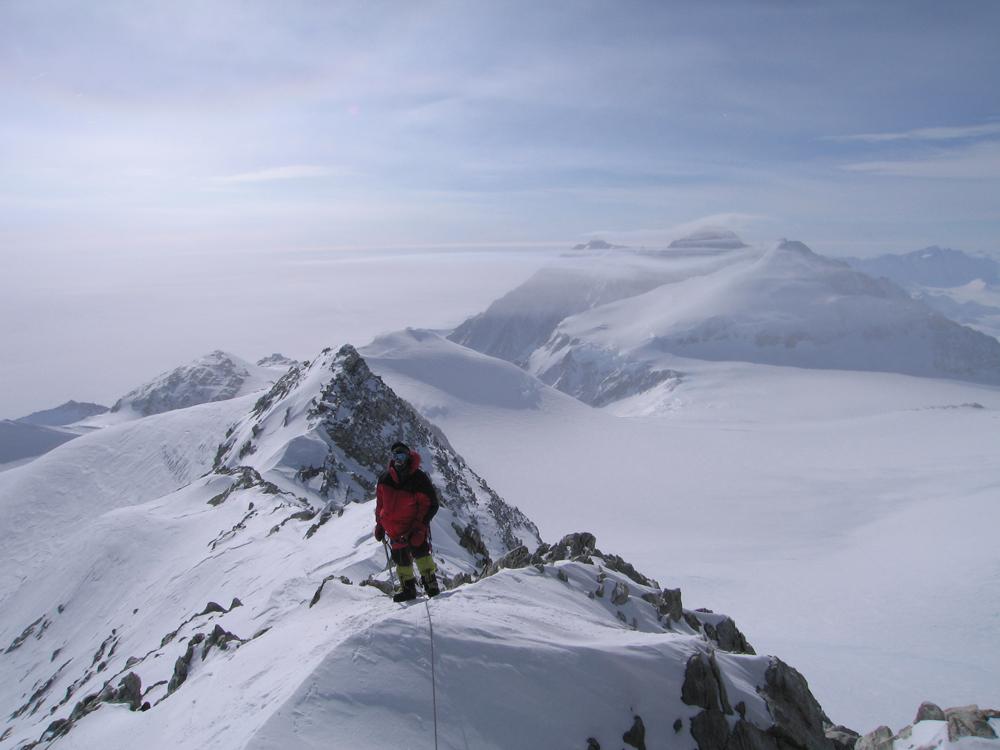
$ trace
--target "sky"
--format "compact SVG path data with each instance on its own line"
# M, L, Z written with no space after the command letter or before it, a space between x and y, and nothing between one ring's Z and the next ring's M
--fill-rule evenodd
M561 0L549 2L311 2L6 0L0 7L0 239L7 252L82 253L112 248L138 253L254 248L271 250L492 242L566 242L597 235L630 242L662 242L693 221L720 224L759 238L795 237L829 253L862 255L939 244L989 252L998 248L1000 176L1000 5L994 2L684 2Z
M656 246L702 226L730 228L752 243L797 238L823 254L864 256L939 245L984 252L1000 252L1000 44L1000 4L993 2L677 2L582 0L467 2L344 0L337 2L4 0L0 5L0 352L0 418L18 416L69 398L111 400L126 388L217 347L255 358L277 348L292 356L404 325L453 325L519 281L555 249L598 236L623 244ZM385 279L392 289L417 288L415 295L385 296Z

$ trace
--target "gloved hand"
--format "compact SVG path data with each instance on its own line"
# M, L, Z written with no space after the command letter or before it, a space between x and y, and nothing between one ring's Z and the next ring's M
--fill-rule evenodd
M376 524L374 531L374 537L377 541L382 542L385 538L385 530L380 524Z

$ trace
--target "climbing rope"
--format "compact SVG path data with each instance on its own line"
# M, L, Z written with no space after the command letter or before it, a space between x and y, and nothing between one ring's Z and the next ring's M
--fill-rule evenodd
M429 602L425 600L425 609L428 619L430 635L431 661L432 689L433 712L434 724L434 744L435 750L438 750L438 716L436 696L436 682L435 665L434 642L433 624L429 608Z
M426 599L424 602L429 626L431 659L432 693L433 716L434 722L434 744L435 750L438 750L438 716L436 694L436 678L433 623L429 608L429 604ZM389 545L387 541L383 540L383 545L386 556L386 564L394 589L396 585L395 576L392 563Z
M394 570L391 558L390 549L388 541L383 539L382 543L386 557L386 568L388 571L393 588L396 588L396 582Z

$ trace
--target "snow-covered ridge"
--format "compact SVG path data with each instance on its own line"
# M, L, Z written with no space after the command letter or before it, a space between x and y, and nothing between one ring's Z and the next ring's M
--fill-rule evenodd
M299 363L297 361L279 353L274 353L261 359L256 362L257 366L261 367L286 369Z
M552 394L537 378L512 364L453 343L435 332L411 328L406 330L382 335L360 350L363 356L380 375L388 371L418 383L429 379L445 381L445 389L453 396L485 406L504 409L531 410L541 408L544 400ZM408 393L404 397L427 417L434 420L447 410L447 405L418 403L419 399Z
M216 460L216 469L232 470L248 466L297 492L309 491L328 507L337 508L372 498L378 476L385 468L387 447L396 441L403 441L422 454L424 466L439 489L445 510L440 522L452 525L460 542L476 555L498 556L523 543L538 539L537 529L523 514L503 501L453 450L442 433L387 387L371 370L355 349L348 345L335 352L328 348L310 364L293 368L259 399L250 414L230 430Z
M573 251L601 251L617 249L625 249L625 246L612 244L600 238L596 238L583 243L579 243L573 246Z
M48 426L66 426L86 418L108 412L108 407L99 404L70 400L59 406L54 408L35 412L15 420L21 423Z
M691 233L686 236L672 241L668 247L672 249L682 249L701 248L723 250L732 250L748 247L737 234L729 230L721 229L706 228Z
M145 384L134 389L119 399L112 408L111 412L148 416L204 403L226 400L259 390L273 383L277 376L273 368L252 364L232 354L216 350L189 363L162 374Z

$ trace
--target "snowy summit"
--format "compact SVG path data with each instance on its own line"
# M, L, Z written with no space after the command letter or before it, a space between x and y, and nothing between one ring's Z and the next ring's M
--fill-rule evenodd
M216 350L199 358L188 364L162 374L122 396L112 407L111 412L147 416L209 402L226 400L258 390L276 379L275 371L268 366L254 365L232 354Z
M744 248L748 246L731 230L706 228L690 233L684 237L673 240L668 247L672 249L684 249L699 248L728 250Z

